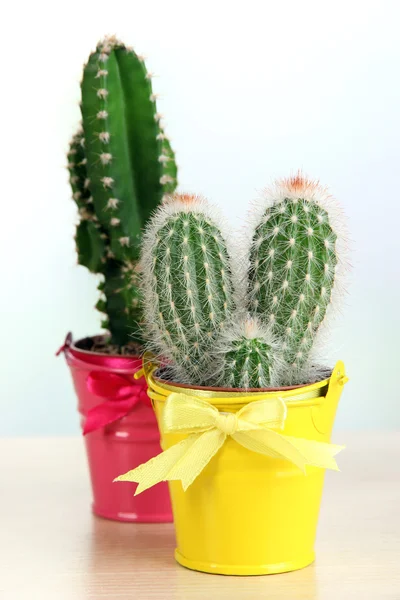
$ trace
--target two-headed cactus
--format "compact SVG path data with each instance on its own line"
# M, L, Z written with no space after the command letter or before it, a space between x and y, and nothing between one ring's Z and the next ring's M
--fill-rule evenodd
M330 199L319 185L298 176L278 182L273 190L267 194L257 215L252 215L253 224L248 236L250 241L243 257L237 250L234 262L232 252L227 245L229 234L204 200L189 195L174 195L156 212L146 231L142 252L142 263L145 316L151 348L166 358L181 381L198 385L206 384L242 388L257 388L293 384L305 379L311 351L316 334L325 317L330 302L339 261L337 238L343 232L334 230L329 209ZM237 273L247 263L246 277L240 279Z
M93 272L104 274L104 281L100 285L103 297L96 306L108 316L103 325L110 330L112 343L122 346L132 339L140 342L141 303L137 272L141 232L151 213L161 201L164 194L173 192L177 184L177 171L173 151L162 127L161 116L156 109L156 98L152 90L151 77L141 57L113 37L109 37L100 42L84 67L81 89L82 129L73 137L68 154L68 164L73 195L78 206L80 219L76 234L78 261Z

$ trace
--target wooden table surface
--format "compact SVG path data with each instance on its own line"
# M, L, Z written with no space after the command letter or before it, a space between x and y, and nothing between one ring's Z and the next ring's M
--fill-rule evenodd
M117 523L93 517L89 511L90 495L83 445L81 439L0 439L0 600L100 600L105 598L113 600L261 599L276 600L371 600L400 599L400 433L359 434L342 433L334 436L335 442L347 444L347 449L338 457L342 472L327 474L317 542L317 560L311 567L293 573L258 577L228 577L192 572L173 562L174 532L171 524L154 525Z

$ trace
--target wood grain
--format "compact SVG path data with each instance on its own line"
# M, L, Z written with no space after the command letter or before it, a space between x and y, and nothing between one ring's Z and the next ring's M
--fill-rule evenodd
M201 574L184 569L173 561L174 534L172 525L142 525L115 523L93 517L89 511L90 495L83 445L81 439L0 439L0 600L134 600L156 599L165 600L215 600L257 599L280 600L400 600L400 433L335 434L335 442L346 443L347 449L338 457L342 473L328 473L319 526L316 564L303 570L283 575L240 578Z

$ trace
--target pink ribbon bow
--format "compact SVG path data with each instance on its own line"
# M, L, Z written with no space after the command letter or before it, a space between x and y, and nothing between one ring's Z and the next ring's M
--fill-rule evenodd
M107 425L120 419L130 413L135 406L140 402L150 406L150 400L142 383L137 382L125 376L114 373L99 371L92 371L87 378L87 387L90 392L95 395L105 399L105 401L89 410L87 414L83 432L84 435Z

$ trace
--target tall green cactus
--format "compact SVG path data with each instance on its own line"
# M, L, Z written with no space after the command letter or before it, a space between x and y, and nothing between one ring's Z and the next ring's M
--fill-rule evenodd
M73 137L68 155L71 184L74 198L78 206L80 220L76 235L78 261L93 272L103 274L106 280L99 286L104 295L96 307L107 314L107 320L102 324L110 330L112 343L122 346L132 339L140 342L141 302L138 286L137 266L142 228L165 194L173 191L177 184L177 170L174 154L162 126L151 84L151 75L146 69L143 59L112 36L104 39L90 56L83 73L81 110L83 130Z
M145 318L153 348L173 363L181 380L202 385L209 358L209 353L219 333L231 316L234 307L233 278L230 255L228 251L225 232L204 199L195 196L175 194L162 205L149 224L144 239L142 251L141 270L143 274L143 285Z
M282 340L284 359L293 378L307 362L317 332L324 319L331 299L338 259L336 244L337 234L332 225L332 210L328 214L329 195L317 183L307 180L300 175L278 182L273 190L267 194L259 215L256 219L251 242L248 278L248 309L260 318L262 322L269 325L276 336Z

